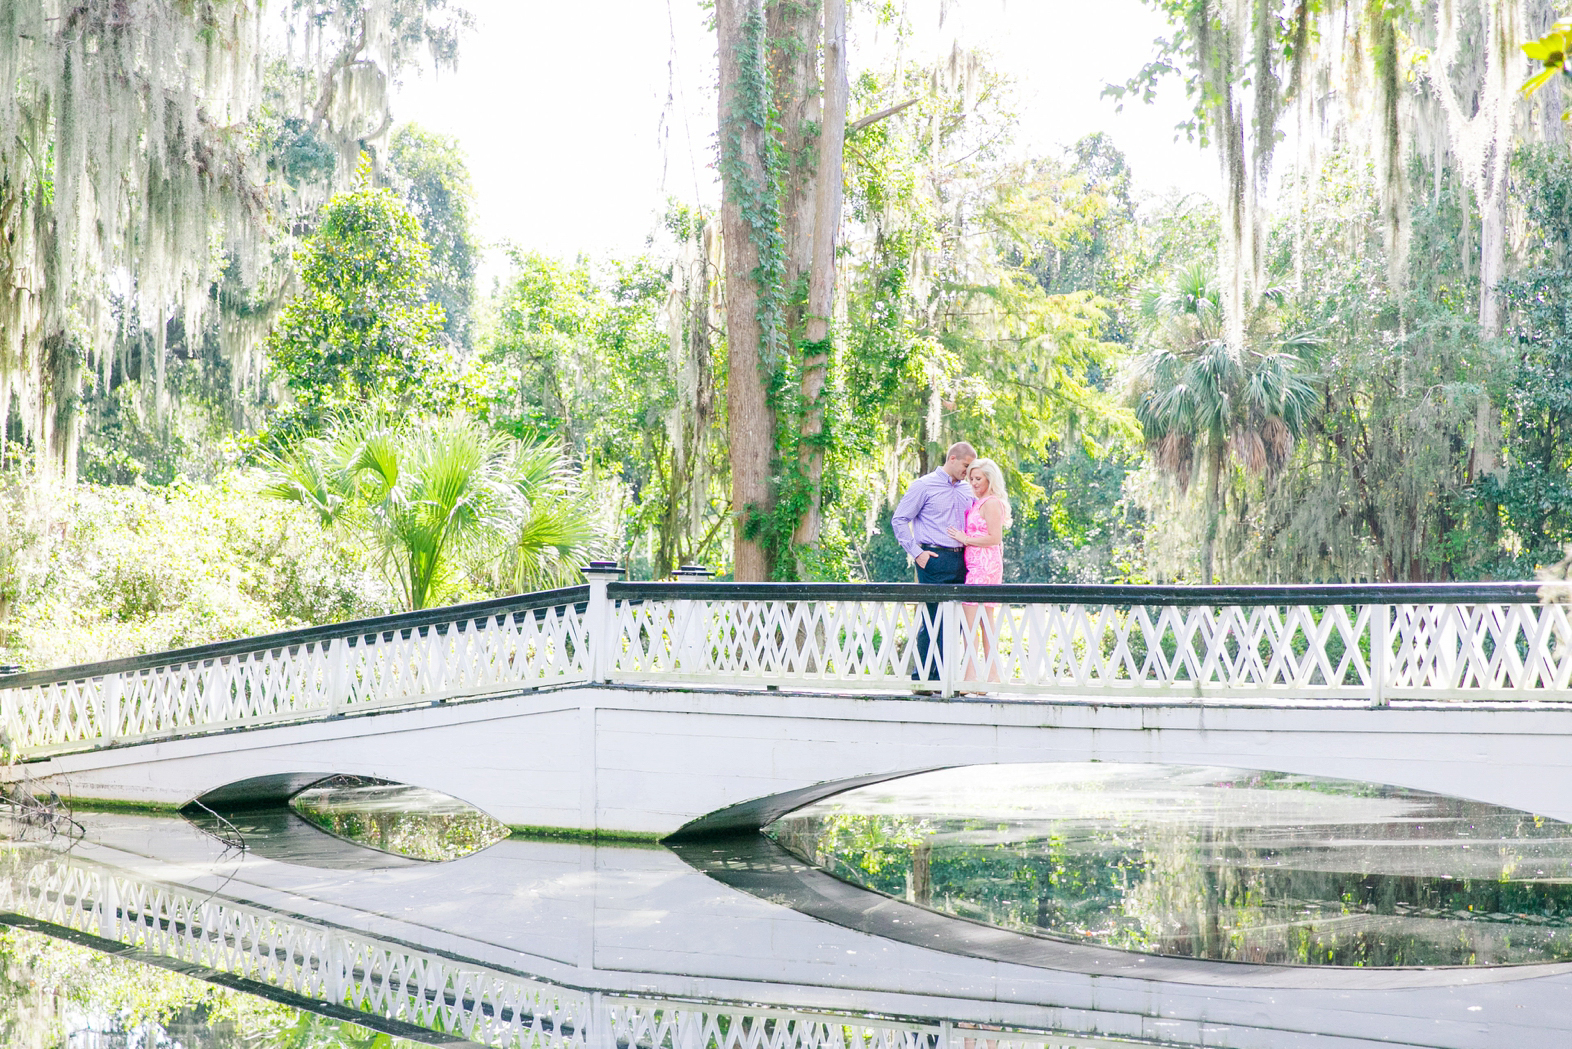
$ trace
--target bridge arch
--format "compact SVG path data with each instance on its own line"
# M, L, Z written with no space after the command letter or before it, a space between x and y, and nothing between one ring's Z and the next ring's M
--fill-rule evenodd
M1097 702L1075 699L966 701L800 692L742 692L649 685L579 685L346 717L106 748L11 767L64 796L181 805L218 787L252 779L289 786L309 775L353 774L418 785L465 801L511 827L573 835L663 839L708 816L712 828L762 819L780 805L846 784L956 765L1091 760L1233 766L1384 783L1483 801L1572 820L1572 704L1435 703L1381 708L1338 702L1219 704L1131 699Z

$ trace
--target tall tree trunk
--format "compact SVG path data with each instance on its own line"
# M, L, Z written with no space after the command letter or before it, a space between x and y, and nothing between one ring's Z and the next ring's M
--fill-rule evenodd
M798 463L809 488L809 503L794 535L796 544L816 546L821 534L823 450L817 439L822 435L824 415L822 399L829 359L829 341L834 304L836 243L841 221L843 197L843 153L849 92L846 45L845 0L825 0L824 69L821 130L818 139L812 246L804 345L800 384L803 409Z
M734 577L739 581L763 581L771 575L764 543L746 536L750 516L769 513L774 504L769 472L775 437L775 416L768 400L763 370L773 348L765 343L776 336L760 318L761 209L776 210L766 164L768 95L763 0L715 0L719 56L718 104L723 198L721 216L726 278L726 323L728 346L728 435L732 468L733 544Z
M821 93L819 89L818 56L820 33L819 0L767 0L767 50L779 156L780 225L783 253L782 285L785 296L781 331L794 344L802 335L804 296L801 282L809 270L815 223L816 128L820 122Z
M1494 338L1500 334L1501 324L1498 285L1504 275L1506 230L1506 193L1499 183L1491 194L1481 196L1480 294L1479 321L1481 335L1487 339Z
M1481 197L1480 299L1479 310L1480 333L1486 340L1500 336L1502 323L1498 285L1504 276L1506 236L1506 194L1504 165L1492 194ZM1489 392L1483 389L1477 397L1474 439L1469 461L1469 471L1476 479L1495 472L1498 467L1496 455L1501 445L1500 414L1492 403Z
M1219 210L1221 233L1218 243L1224 337L1230 352L1237 356L1243 349L1244 314L1251 297L1250 284L1256 267L1254 236L1256 192L1252 173L1265 162L1260 156L1252 158L1247 139L1247 120L1241 99L1236 94L1238 67L1244 62L1242 35L1249 32L1248 18L1241 26L1239 15L1250 11L1249 5L1230 5L1205 0L1190 7L1188 18L1204 83L1210 97L1209 129L1221 170Z
M1207 453L1207 471L1205 497L1206 524L1201 551L1201 585L1210 585L1214 580L1214 564L1215 546L1221 515L1221 487L1222 469L1226 448L1220 434L1214 434L1210 437Z

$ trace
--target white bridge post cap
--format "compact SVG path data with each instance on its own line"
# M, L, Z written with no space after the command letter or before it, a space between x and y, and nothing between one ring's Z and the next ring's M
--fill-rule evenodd
M591 561L584 570L585 578L593 580L601 579L608 580L617 580L623 578L624 570L616 561Z

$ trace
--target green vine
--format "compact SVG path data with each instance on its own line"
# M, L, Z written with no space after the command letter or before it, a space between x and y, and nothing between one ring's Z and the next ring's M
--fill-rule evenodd
M807 156L790 157L782 146L779 114L774 101L767 61L767 32L762 10L754 7L743 19L737 102L729 117L721 171L750 233L759 260L751 275L757 290L756 316L761 335L759 364L767 403L775 417L776 442L771 485L775 498L768 510L751 504L742 511L743 536L762 545L773 579L796 579L804 553L794 545L795 530L812 505L815 485L802 468L800 453L806 446L821 449L826 465L835 439L828 385L821 393L822 432L807 438L802 435L803 422L812 405L804 404L799 390L803 362L823 353L829 369L833 337L814 344L800 339L800 333L785 331L788 304L806 304L806 276L786 286L786 248L782 227L782 177L789 163L807 163ZM760 179L742 161L742 128L749 126L760 129ZM787 342L795 352L781 352Z
M722 158L722 172L750 232L750 238L758 253L758 262L751 275L758 291L756 314L761 334L760 357L768 389L779 361L784 298L785 252L781 228L780 199L780 171L782 162L766 59L766 28L762 9L754 6L743 20L737 101L728 119L728 133ZM760 130L761 179L757 179L742 161L742 127L748 124Z

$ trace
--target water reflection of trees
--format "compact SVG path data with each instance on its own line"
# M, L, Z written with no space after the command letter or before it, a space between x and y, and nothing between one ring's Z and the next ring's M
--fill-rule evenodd
M400 785L338 777L327 785L298 794L291 804L295 811L316 826L355 843L420 860L445 861L469 855L508 837L508 828L485 813L444 796Z
M97 952L35 933L0 928L0 1044L12 1049L41 1049L67 1046L71 1049L115 1049L176 1045L189 1049L413 1049L416 1044L353 1024L331 1019L149 965Z
M1572 887L1564 859L1556 866L1533 854L1533 817L1470 804L1454 815L1499 864L1500 876L1447 877L1382 870L1382 849L1335 853L1333 842L1356 846L1371 826L1300 826L1298 845L1248 827L1121 819L1011 823L833 812L788 817L768 829L783 847L833 875L874 890L954 915L1013 929L1158 954L1247 962L1361 966L1501 964L1572 959ZM1415 827L1399 824L1386 829L1401 848ZM1459 847L1444 834L1424 847ZM1515 876L1523 866L1539 872L1530 878Z

